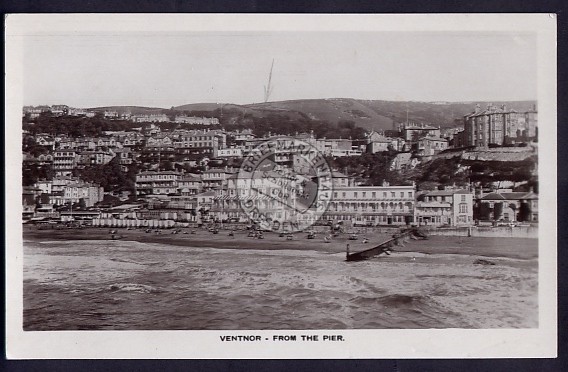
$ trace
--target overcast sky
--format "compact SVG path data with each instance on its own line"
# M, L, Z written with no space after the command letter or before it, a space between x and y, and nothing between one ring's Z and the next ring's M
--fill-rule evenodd
M24 40L24 103L29 105L50 104L65 104L76 107L88 107L112 105L132 105L166 107L198 102L247 103L262 102L272 59L275 60L272 80L273 90L270 101L315 98L345 98L428 101L477 101L532 100L537 98L536 36L528 33L359 32L328 32L218 33L205 32L176 34L118 34L26 36Z

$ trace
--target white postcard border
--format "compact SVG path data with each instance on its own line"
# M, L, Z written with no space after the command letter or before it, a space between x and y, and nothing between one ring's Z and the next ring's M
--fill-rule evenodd
M553 357L557 355L556 233L556 16L549 14L456 14L434 15L164 15L70 14L44 15L30 14L26 15L9 15L6 20L5 48L6 52L6 154L6 308L6 327L7 357L11 359L118 358L298 358L472 358ZM540 221L539 242L539 327L535 329L501 329L479 330L448 329L436 330L343 330L291 331L83 331L23 332L23 262L21 214L21 110L23 103L23 44L26 36L41 34L91 33L103 32L137 32L286 31L347 31L502 32L535 32L538 36L538 95L540 131L539 136ZM252 335L271 338L275 335L343 335L346 342L220 342L221 335Z

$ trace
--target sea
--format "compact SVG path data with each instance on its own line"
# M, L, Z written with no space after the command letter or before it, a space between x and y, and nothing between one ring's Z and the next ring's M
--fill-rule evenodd
M451 254L422 254L410 252L399 252L360 262L345 262L345 253L330 253L306 250L265 250L202 248L117 240L45 241L26 240L24 244L23 301L24 331L60 330L154 330L373 329L474 328L538 328L537 260L491 258L493 265L475 265L477 257Z

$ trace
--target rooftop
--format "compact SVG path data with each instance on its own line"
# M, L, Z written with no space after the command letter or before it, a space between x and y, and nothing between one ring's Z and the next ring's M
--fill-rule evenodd
M500 193L496 192L492 192L482 197L482 200L521 200L538 199L538 195L533 192L506 192Z

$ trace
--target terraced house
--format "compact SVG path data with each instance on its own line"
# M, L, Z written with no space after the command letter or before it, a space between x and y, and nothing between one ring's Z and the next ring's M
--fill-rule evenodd
M178 194L178 181L181 177L180 172L166 171L149 171L147 172L142 172L136 175L136 180L135 184L137 196L154 195L161 195Z
M415 185L405 186L390 186L387 182L380 186L361 186L353 185L334 187L332 200L327 211L323 217L324 219L337 222L344 221L351 221L355 225L364 225L368 226L385 225L404 225L412 223L414 219L415 203Z
M463 189L456 190L438 190L417 194L416 213L416 221L418 225L428 225L439 226L443 225L454 226L468 226L474 224L473 215L473 192Z

